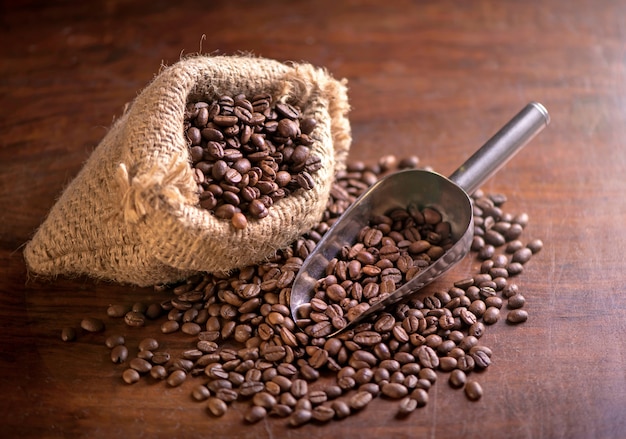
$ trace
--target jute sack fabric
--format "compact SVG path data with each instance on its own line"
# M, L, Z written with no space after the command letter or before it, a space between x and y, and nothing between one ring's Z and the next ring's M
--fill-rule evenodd
M121 283L142 286L173 282L197 272L224 272L262 261L319 223L326 206L335 173L343 168L351 140L350 127L347 115L349 108L345 83L334 79L326 70L304 63L285 64L274 60L245 56L193 56L164 68L136 98L124 114L112 126L73 181L66 188L23 251L30 273L45 276L89 276ZM269 92L275 100L300 106L304 117L315 117L317 124L311 136L315 141L310 151L321 158L322 166L313 176L315 185L312 190L301 189L278 201L269 210L269 215L259 220L250 219L245 230L236 230L229 221L217 219L211 212L200 207L183 126L185 108L188 102L215 99L222 95L235 95L241 93L251 96Z

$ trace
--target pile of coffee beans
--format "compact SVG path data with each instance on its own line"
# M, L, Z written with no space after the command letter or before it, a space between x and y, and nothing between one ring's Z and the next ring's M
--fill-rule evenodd
M396 208L384 215L378 215L372 218L367 226L361 229L354 245L344 247L338 256L331 260L326 269L326 276L317 283L315 295L311 301L311 306L308 310L308 315L299 316L299 325L306 325L305 332L312 337L325 337L344 328L372 305L392 294L397 288L409 281L444 254L454 243L452 239L450 223L443 220L442 214L432 207L421 208L411 205L406 208Z
M242 417L246 423L255 423L267 417L285 418L288 425L295 427L311 422L322 423L344 418L364 409L375 398L397 402L397 416L405 416L428 403L430 390L443 376L451 388L462 389L469 400L479 400L484 394L474 372L490 368L493 352L480 341L488 327L502 320L514 325L526 321L525 298L513 279L522 273L525 265L543 246L538 238L525 243L520 238L529 218L527 214L512 215L503 210L506 196L474 193L475 233L470 257L478 259L476 272L450 282L448 286L429 293L420 292L336 336L327 338L313 328L321 322L330 322L350 307L376 300L371 288L386 291L410 278L412 271L438 257L449 244L449 229L437 211L409 206L376 219L364 230L356 244L343 252L353 256L380 243L377 262L363 254L337 271L339 259L329 271L321 293L347 297L331 304L321 300L313 302L310 326L299 330L291 317L288 302L291 285L303 261L341 213L386 171L418 165L416 156L399 161L392 156L385 156L374 167L352 162L336 179L322 223L268 261L232 273L196 275L177 285L156 285L158 292L170 292L172 296L160 303L109 306L107 313L119 330L108 333L105 343L124 383L132 384L142 379L164 381L171 387L190 381L192 399L203 403L209 416L222 417L235 401L248 403ZM170 352L162 341L148 336L135 347L126 347L124 326L138 327L158 323L164 339L171 337L189 344L182 352ZM83 326L101 332L102 326L91 318ZM378 263L390 258L380 258L381 251L396 261ZM332 285L342 286L336 292L328 292ZM67 329L62 335L66 340L71 331Z
M316 125L316 119L302 116L301 109L286 102L274 102L269 94L254 95L250 100L244 94L233 96L222 96L214 101L189 103L186 108L184 126L200 198L200 206L211 211L219 218L231 220L234 227L241 229L246 228L248 216L257 219L265 217L273 203L299 189L311 190L314 186L313 174L321 167L320 158L310 151L314 141L310 136Z

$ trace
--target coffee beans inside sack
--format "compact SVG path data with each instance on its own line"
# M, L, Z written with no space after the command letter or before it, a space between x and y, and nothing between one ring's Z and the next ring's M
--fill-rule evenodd
M188 104L185 116L185 131L190 144L190 154L199 191L200 205L214 213L218 218L229 219L236 229L245 229L248 223L247 216L257 219L265 218L274 203L299 190L312 190L315 184L313 176L322 166L321 158L310 151L314 141L310 136L318 122L312 117L303 119L299 108L284 102L273 103L271 94L261 94L248 99L245 95L223 96L212 102L199 102Z
M181 281L198 272L213 273L241 269L265 260L320 223L326 207L335 173L343 171L351 140L346 83L333 78L326 70L304 63L283 63L273 60L248 56L191 56L163 69L141 92L109 130L76 177L68 186L25 248L24 254L30 273L41 276L82 275L141 286Z
M428 404L432 386L443 383L471 401L489 397L488 389L481 388L479 371L485 371L497 363L498 351L481 342L489 327L498 324L517 325L527 320L525 292L514 279L522 274L527 263L543 246L541 239L521 240L529 219L527 214L510 214L504 210L506 196L474 193L475 235L469 257L479 262L457 279L449 273L432 291L420 292L337 336L326 338L324 328L362 304L368 304L394 286L402 285L414 272L435 259L449 244L448 227L438 211L411 206L374 218L355 243L330 264L325 278L320 281L320 295L331 296L313 298L309 325L301 330L293 322L288 305L289 289L302 263L339 215L386 171L418 165L417 157L399 160L387 155L372 167L354 161L336 175L322 219L313 229L263 263L250 265L230 273L198 274L176 284L155 286L155 293L165 298L153 303L113 304L107 310L106 329L102 335L122 385L132 385L140 380L163 381L164 386L187 386L194 402L211 417L236 416L249 425L271 417L294 428L309 423L325 424L365 410L371 404L395 404L397 417L405 417ZM143 325L158 326L162 335L128 342L129 336L142 338ZM61 336L69 342L68 334L77 332L67 327ZM336 269L345 258L345 268Z

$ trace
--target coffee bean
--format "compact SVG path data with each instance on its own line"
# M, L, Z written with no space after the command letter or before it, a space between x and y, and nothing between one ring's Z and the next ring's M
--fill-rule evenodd
M209 397L207 401L207 409L213 416L220 417L224 415L228 409L228 407L226 403L220 399L216 397Z
M303 425L309 422L313 418L313 414L311 410L303 409L298 409L291 414L289 418L289 424L293 427L298 427Z
M121 344L114 346L111 350L110 355L111 361L114 363L122 363L126 361L128 357L128 351L127 347Z
M141 313L132 311L130 311L124 315L124 320L127 325L133 327L139 327L144 326L146 320L145 316Z
M192 391L192 396L194 400L199 401L204 401L208 399L211 395L210 390L204 385L203 384L199 384L194 387Z
M147 373L151 370L152 366L152 364L148 361L144 359L140 358L135 358L131 360L129 364L131 368L136 370L140 373Z
M464 391L468 399L475 401L479 399L483 396L483 391L482 387L478 382L473 380L469 380L465 385Z
M367 406L371 402L373 398L372 394L368 392L363 391L359 391L355 394L349 398L348 403L349 407L353 410L360 410Z
M517 309L522 308L525 304L525 299L523 295L521 294L514 294L508 298L507 303L508 308L513 309Z
M64 327L61 332L61 338L63 341L70 342L75 340L76 338L76 330L72 327Z
M128 384L133 384L139 381L140 380L140 376L139 372L134 369L130 368L128 368L122 373L122 377L124 381Z
M398 409L398 416L403 417L408 415L414 411L417 408L418 404L417 400L406 395L400 402Z
M402 398L408 394L408 389L403 384L391 382L383 385L381 389L382 394L392 399L398 399Z
M104 331L105 327L104 322L98 318L90 317L82 319L80 324L81 328L88 332L94 333L96 332L100 332Z
M159 345L159 344L157 340L153 338L146 338L142 340L139 343L138 347L140 351L147 351L145 350L152 351L158 349Z
M422 407L426 405L427 404L429 399L427 390L426 390L422 388L417 388L411 393L410 398L414 399L417 403L417 407Z
M153 379L158 380L164 380L168 375L167 371L164 366L160 365L157 365L152 367L150 371L150 375Z
M466 373L459 369L455 369L450 373L449 380L449 385L455 388L459 388L463 387L466 383L467 382L467 378Z
M312 416L314 420L318 421L323 423L332 420L335 416L335 410L333 410L331 406L327 405L320 405L313 408L312 412Z
M178 331L180 327L180 324L175 320L168 320L161 325L161 332L165 334L169 334Z
M125 340L124 336L117 334L113 334L109 336L108 336L105 341L105 345L110 349L114 348L116 346L125 344Z
M529 261L532 256L533 253L530 248L526 247L518 250L513 253L511 260L511 262L524 264Z
M499 319L500 313L500 309L496 307L488 307L483 315L483 320L485 324L489 324L490 325L496 323Z
M115 318L124 317L126 313L130 311L130 307L123 305L110 305L107 309L107 316Z
M507 315L507 322L514 324L518 324L527 321L528 317L528 312L522 309L514 309L510 311L509 311Z
M543 242L539 239L534 239L527 243L527 248L534 254L538 253L543 247Z
M267 414L267 411L265 407L255 405L250 407L244 416L245 421L251 424L256 423L265 418Z
M254 395L252 400L254 405L263 407L267 410L271 410L271 409L277 402L274 396L267 392L259 392Z

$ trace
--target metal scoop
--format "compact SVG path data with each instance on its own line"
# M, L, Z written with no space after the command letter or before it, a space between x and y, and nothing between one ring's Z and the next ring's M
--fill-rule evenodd
M290 296L290 305L292 316L297 325L301 327L308 323L307 316L316 283L325 275L326 267L344 246L354 244L360 230L367 225L372 216L385 213L394 208L406 208L412 203L419 208L432 207L441 212L444 221L450 222L452 236L455 244L436 261L384 299L374 304L345 327L335 332L331 336L347 330L371 315L380 311L422 288L450 269L469 252L474 232L473 210L470 195L474 192L551 121L547 110L539 103L531 102L515 116L448 178L434 172L419 170L400 171L384 177L370 188L347 209L324 236L304 262L293 283Z

